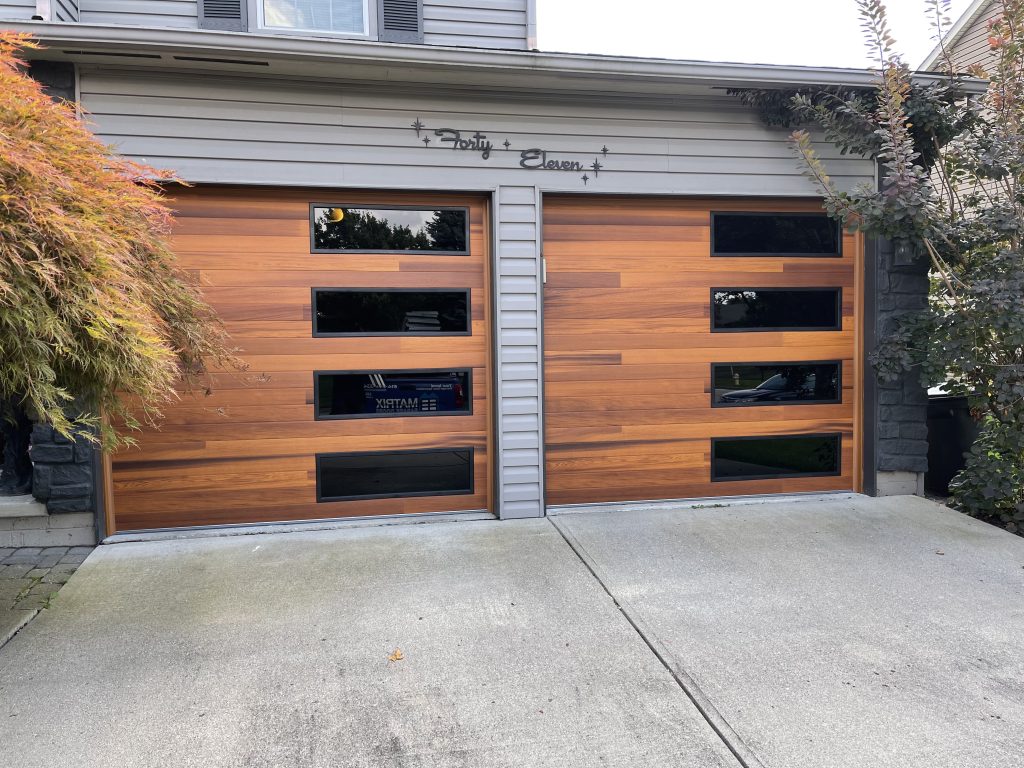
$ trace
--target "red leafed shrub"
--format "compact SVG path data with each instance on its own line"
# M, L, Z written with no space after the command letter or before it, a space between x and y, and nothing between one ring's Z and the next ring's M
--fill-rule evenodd
M101 413L122 426L100 428L107 448L127 440L127 429L158 420L161 407L206 370L207 364L237 366L223 328L190 279L178 266L167 242L173 219L162 195L162 185L173 180L171 175L121 158L92 135L72 105L51 100L25 72L21 51L38 47L24 35L0 31L0 398L18 397L35 416L65 434L90 432L99 425ZM66 410L74 404L86 411L69 418Z

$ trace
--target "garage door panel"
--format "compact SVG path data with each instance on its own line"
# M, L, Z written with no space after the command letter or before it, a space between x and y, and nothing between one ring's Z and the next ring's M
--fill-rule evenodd
M489 341L486 209L480 197L397 192L200 188L179 191L172 202L179 214L171 244L223 321L248 372L216 371L194 392L183 392L179 401L168 406L161 428L142 431L138 447L122 450L111 459L115 527L120 530L405 513L488 509L489 385ZM310 253L310 203L314 203L371 207L466 207L469 212L468 254L436 256L428 251L376 253ZM470 290L470 335L312 336L312 288ZM472 413L461 414L373 415L361 418L315 420L314 404L315 371L389 372L458 370L472 370ZM426 477L423 455L418 469L407 464L406 452L440 450L438 466L451 465L453 484L472 477L472 493L317 502L317 454L391 452L397 464L380 472L369 487L387 494L391 476ZM458 464L464 457L450 449L472 450L472 467ZM345 408L363 409L359 398Z
M857 398L856 315L860 239L846 232L841 257L711 256L711 211L718 210L821 213L820 202L795 200L724 200L546 197L544 206L544 233L547 274L544 297L546 451L548 504L562 504L854 488L854 404ZM817 288L842 288L841 329L832 331L711 331L711 288ZM841 403L797 403L711 408L711 364L780 364L836 360L842 365ZM711 482L712 439L840 434L838 475ZM735 458L730 453L731 471L751 467L750 474L780 471ZM818 462L834 465L825 454Z

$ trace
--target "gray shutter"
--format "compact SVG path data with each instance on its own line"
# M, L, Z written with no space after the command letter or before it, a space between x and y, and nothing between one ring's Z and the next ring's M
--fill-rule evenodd
M407 43L423 43L423 19L422 0L378 0L378 39L382 42Z
M248 31L247 22L247 0L199 0L199 28L206 29L228 31Z

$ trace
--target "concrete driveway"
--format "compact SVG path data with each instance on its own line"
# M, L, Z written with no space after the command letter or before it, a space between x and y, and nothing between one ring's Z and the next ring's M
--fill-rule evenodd
M665 510L572 513L537 521L440 523L111 545L96 550L42 615L0 650L0 766L173 766L331 766L454 766L789 767L1018 768L1024 743L1024 541L918 498L821 501Z

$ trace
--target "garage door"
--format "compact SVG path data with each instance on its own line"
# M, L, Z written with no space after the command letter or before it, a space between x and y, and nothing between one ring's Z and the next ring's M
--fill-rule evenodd
M475 197L377 193L199 188L184 191L173 201L179 219L172 243L185 268L194 271L250 369L246 374L216 372L209 394L187 394L167 412L162 428L141 433L138 447L117 453L112 462L112 525L118 531L188 526L488 509L488 345L485 202Z
M816 202L781 200L727 200L596 198L579 196L544 198L544 251L547 279L544 295L546 473L547 503L551 505L791 492L853 490L859 477L857 317L861 238L838 231Z

